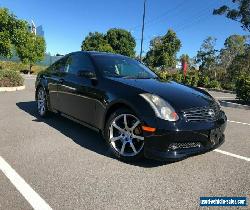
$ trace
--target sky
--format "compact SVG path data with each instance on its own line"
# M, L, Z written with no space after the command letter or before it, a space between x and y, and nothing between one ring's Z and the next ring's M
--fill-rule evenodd
M42 25L45 33L45 38L47 46L47 51L53 55L57 53L62 54L80 50L81 44L87 34L96 31L105 33L109 28L122 28L130 31L136 40L136 51L138 55L140 51L141 28L142 22L143 4L144 0L73 0L69 1L51 0L0 0L0 7L6 7L11 11L19 18L27 20L29 22L34 21L37 26ZM227 37L233 34L247 35L247 32L243 31L239 23L228 19L223 16L216 16L212 15L213 9L225 4L232 5L231 0L146 0L146 6L145 29L145 41L143 47L143 52L146 53L149 49L149 41L156 36L163 35L171 28L175 31L182 44L181 50L178 55L185 53L192 57L196 55L201 45L203 40L209 36L213 36L217 39L216 48L221 49Z

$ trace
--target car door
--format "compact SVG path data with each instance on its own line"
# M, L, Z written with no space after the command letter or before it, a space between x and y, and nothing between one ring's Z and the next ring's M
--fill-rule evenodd
M58 110L59 106L58 97L58 85L60 82L61 77L64 72L65 62L66 62L66 58L62 58L53 64L48 68L47 81L48 86L49 96L50 105L53 110Z
M96 73L92 62L88 54L81 52L77 52L79 53L74 53L69 56L66 62L65 70L65 74L61 76L60 83L58 86L58 92L60 107L60 111L67 115L91 125L95 125L94 121L96 97L96 91L97 91L95 83L92 78L91 80L88 75L95 77Z

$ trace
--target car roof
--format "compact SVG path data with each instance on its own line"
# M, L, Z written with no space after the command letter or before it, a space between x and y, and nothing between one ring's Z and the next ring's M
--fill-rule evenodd
M92 51L77 51L75 52L70 53L68 54L82 53L86 53L92 55L104 55L117 56L128 57L120 54L118 54L107 52Z

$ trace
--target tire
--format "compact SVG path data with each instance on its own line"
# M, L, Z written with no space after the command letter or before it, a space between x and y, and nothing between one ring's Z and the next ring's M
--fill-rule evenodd
M132 162L144 158L144 139L142 130L141 125L141 121L130 109L121 108L112 113L106 123L104 133L104 137L112 154L117 158L123 161L128 162Z
M37 92L37 110L40 117L47 117L49 114L48 105L47 94L44 88L43 87L39 87L38 91Z

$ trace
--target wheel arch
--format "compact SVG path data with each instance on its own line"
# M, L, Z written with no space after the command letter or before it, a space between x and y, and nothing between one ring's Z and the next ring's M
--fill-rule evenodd
M114 102L108 106L107 111L105 113L103 122L102 127L102 132L104 131L105 127L107 121L111 115L113 113L117 110L122 108L126 108L130 110L135 113L139 118L139 114L135 108L135 107L128 103L122 100L121 100Z

